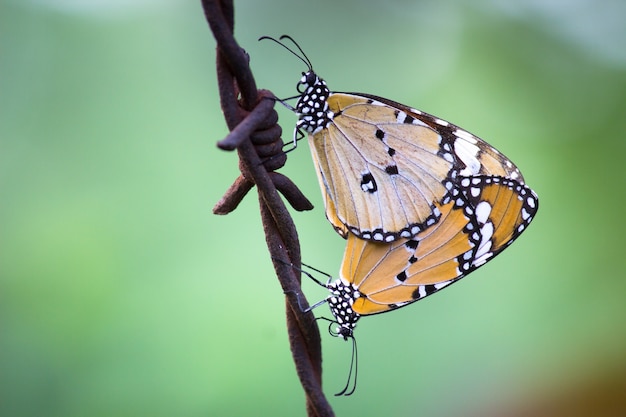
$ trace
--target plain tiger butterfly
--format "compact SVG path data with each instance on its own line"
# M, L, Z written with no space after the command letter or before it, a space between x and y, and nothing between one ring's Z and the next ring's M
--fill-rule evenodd
M323 79L317 76L308 57L291 37L284 35L277 39L262 36L279 44L303 61L308 66L297 86L299 95L280 101L298 114L294 135L294 145L308 133L310 146L325 204L326 216L339 234L345 238L351 233L362 239L387 242L415 236L436 223L441 216L440 207L443 200L462 178L479 175L498 176L521 180L521 173L510 160L486 142L447 121L387 99L367 94L331 92ZM299 54L279 40L287 39L298 48ZM284 100L299 98L296 107L290 107Z
M538 210L538 198L532 190L522 183L512 179L494 176L476 176L463 179L458 187L449 193L438 208L441 213L440 221L411 238L398 240L389 244L363 240L349 233L338 280L325 284L332 294L326 299L338 325L337 334L345 337L351 337L357 322L361 316L387 312L422 299L452 284L492 259L512 243L529 225Z
M483 265L507 248L528 226L538 210L538 198L532 190L519 181L504 177L480 175L461 179L459 185L451 190L437 207L441 214L438 222L411 238L398 240L388 243L363 240L349 233L338 280L330 277L326 284L314 279L330 291L330 296L311 307L312 309L327 301L337 327L331 334L354 340L353 333L359 319L364 316L388 312L425 298L454 283ZM356 375L353 389L348 391L350 376L346 387L338 395L350 395L356 387Z

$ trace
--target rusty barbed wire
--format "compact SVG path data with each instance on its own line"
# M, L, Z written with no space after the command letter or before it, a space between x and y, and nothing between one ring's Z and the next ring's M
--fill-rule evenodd
M311 203L288 177L274 171L283 166L287 157L282 151L281 127L277 124L278 117L274 108L275 100L273 94L265 90L258 90L250 68L247 54L239 46L233 36L234 18L234 8L232 0L201 0L205 15L217 43L216 58L218 83L221 105L230 133L217 146L228 151L237 150L241 174L234 182L214 208L214 214L227 214L233 211L253 187L257 188L261 215L268 248L278 278L286 297L286 317L290 346L297 373L306 395L306 408L309 416L334 416L333 411L322 390L321 379L321 342L319 330L312 313L301 310L309 306L300 289L300 275L301 257L298 236L293 220L278 192L282 194L292 207L300 211L313 209Z

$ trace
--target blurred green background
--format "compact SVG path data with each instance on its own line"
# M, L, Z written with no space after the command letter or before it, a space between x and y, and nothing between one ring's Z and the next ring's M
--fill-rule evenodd
M236 154L219 151L214 144L227 133L219 106L214 69L215 44L198 1L3 0L0 9L0 416L217 416L304 415L304 397L290 358L284 320L284 300L267 255L254 192L233 215L217 217L210 210L238 174ZM331 89L378 94L445 118L486 139L516 162L540 197L540 211L529 231L497 259L452 288L404 310L362 319L357 330L360 357L359 388L352 398L330 398L338 415L403 416L513 415L522 408L536 415L608 415L611 410L625 413L626 405L616 397L626 391L626 277L623 269L626 129L626 4L622 1L533 2L461 1L268 1L236 1L236 37L249 54L258 85L282 97L291 96L304 65L274 44L256 42L258 36L289 33L299 41ZM345 245L326 221L307 145L290 154L283 172L293 179L317 207L312 212L294 213L306 262L336 275ZM325 389L330 396L345 384L351 346L328 335L323 327ZM279 108L286 141L291 137L295 116ZM304 283L310 301L325 298L324 290ZM330 316L325 305L315 314Z

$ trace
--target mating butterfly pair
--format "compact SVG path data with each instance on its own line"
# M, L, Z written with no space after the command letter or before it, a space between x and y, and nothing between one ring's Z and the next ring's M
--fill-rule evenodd
M337 232L348 240L338 280L325 284L331 293L327 301L338 325L337 334L346 338L351 337L359 316L386 312L421 299L455 282L493 258L512 243L528 226L539 208L536 194L524 184L522 174L508 158L479 138L444 120L386 99L366 94L330 92L326 84L313 70L311 63L297 43L287 35L279 39L288 39L297 47L300 54L278 40L271 38L303 61L309 67L298 84L299 98L294 110L299 116L294 135L294 143L307 133L325 204L326 216Z

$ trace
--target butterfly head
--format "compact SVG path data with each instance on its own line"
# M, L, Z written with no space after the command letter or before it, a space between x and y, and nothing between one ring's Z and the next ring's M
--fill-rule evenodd
M324 80L317 76L313 69L311 62L302 49L294 39L287 35L282 35L278 40L267 36L262 36L259 40L268 39L280 45L302 61L308 68L307 72L302 72L302 77L297 85L297 91L301 94L295 107L295 111L299 118L296 127L296 131L306 131L307 133L314 134L327 127L333 117L333 113L329 111L327 102L330 92ZM297 49L296 51L283 42L285 39L291 42Z

